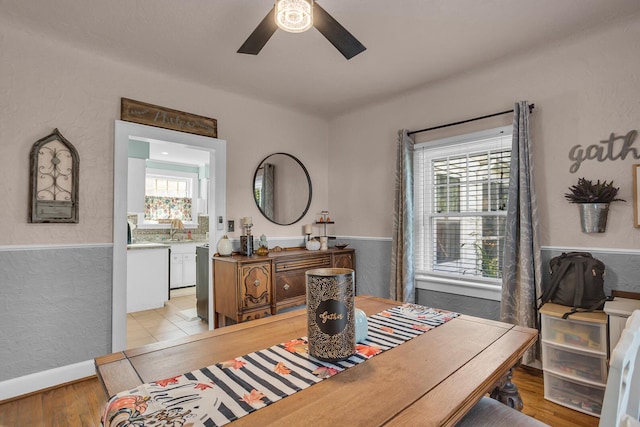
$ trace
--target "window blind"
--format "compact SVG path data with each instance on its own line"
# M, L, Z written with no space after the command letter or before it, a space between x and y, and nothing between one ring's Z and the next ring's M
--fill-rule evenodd
M416 272L484 278L498 280L501 276L511 153L511 131L509 126L498 129L417 145L414 153L415 251Z

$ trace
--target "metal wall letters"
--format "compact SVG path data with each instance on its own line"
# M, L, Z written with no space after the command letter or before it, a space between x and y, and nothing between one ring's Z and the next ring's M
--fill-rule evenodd
M568 155L569 159L574 162L569 169L571 173L577 172L582 162L586 160L596 160L600 162L607 160L616 160L618 159L625 160L630 153L634 159L640 159L640 154L636 148L632 146L637 135L638 130L632 130L624 136L620 136L616 137L614 133L611 133L609 139L600 141L600 144L593 144L583 148L579 144L572 147ZM616 144L616 141L622 141L622 144Z

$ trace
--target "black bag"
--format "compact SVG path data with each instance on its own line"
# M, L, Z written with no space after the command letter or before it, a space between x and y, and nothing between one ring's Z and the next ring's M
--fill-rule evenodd
M596 259L588 252L569 252L550 259L551 280L549 286L545 289L541 298L542 304L549 302L572 307L572 311L564 314L563 319L578 311L590 311L602 309L607 299L604 292L604 278L605 266L603 262Z

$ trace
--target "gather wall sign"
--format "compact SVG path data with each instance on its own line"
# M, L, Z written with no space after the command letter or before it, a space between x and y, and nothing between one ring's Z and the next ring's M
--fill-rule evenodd
M121 120L141 124L153 126L210 137L217 138L217 120L215 119L184 112L143 102L125 98L121 98Z
M572 147L568 156L573 162L569 169L571 173L576 173L584 160L595 160L602 162L609 160L625 160L630 154L635 159L640 159L640 154L637 148L632 146L635 140L638 132L637 130L631 130L626 135L616 136L611 132L609 139L600 141L599 144L594 144L584 147L579 144Z

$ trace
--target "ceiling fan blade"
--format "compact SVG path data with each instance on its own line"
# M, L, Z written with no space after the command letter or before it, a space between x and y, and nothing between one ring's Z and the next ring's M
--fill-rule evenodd
M238 53L257 55L278 28L274 18L275 8L274 6L266 16L254 30L237 52Z
M314 14L313 23L314 27L342 53L344 57L348 60L367 49L362 44L316 2L314 2Z

